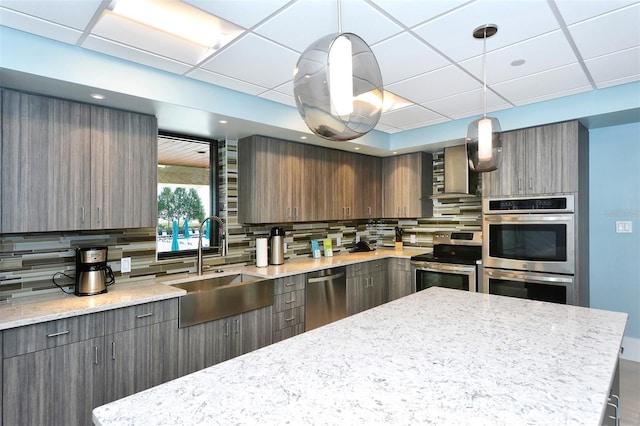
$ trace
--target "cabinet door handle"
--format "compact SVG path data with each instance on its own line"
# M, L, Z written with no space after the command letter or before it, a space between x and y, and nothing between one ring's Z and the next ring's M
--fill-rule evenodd
M373 287L374 285L374 278L372 277L370 277L370 286Z
M59 336L69 334L70 332L70 330L66 330L66 331L57 332L55 333L47 334L47 337L50 338Z
M137 315L136 318L139 319L149 317L154 315L154 313L152 312L148 312L148 313Z
M97 222L100 223L101 223L101 216L100 207L97 207Z
M522 190L522 178L518 178L518 190Z
M298 207L294 207L294 218L297 219L298 217Z
M98 365L98 346L94 346L94 364L97 365Z
M294 317L288 318L285 319L286 322L290 322L294 320L295 320L295 315Z
M349 205L347 208L347 217L350 217L351 215L351 208Z
M371 216L372 214L372 209L370 205L368 208L368 215Z
M289 218L291 217L291 209L289 206L287 209L286 217Z
M532 177L529 177L529 189L533 189L533 181Z
M237 318L235 321L234 319L235 325L235 333L238 334L239 334L240 331L239 326L239 321Z
M225 321L225 332L224 336L227 337L231 336L230 335L230 326L228 321Z
M295 297L291 297L293 298L287 301L285 301L286 304L290 304L295 302L296 301Z
M85 223L85 208L83 205L81 208L81 223Z
M116 358L116 345L115 341L112 341L112 360L115 360Z
M363 287L368 288L369 286L369 278L365 278L365 286Z

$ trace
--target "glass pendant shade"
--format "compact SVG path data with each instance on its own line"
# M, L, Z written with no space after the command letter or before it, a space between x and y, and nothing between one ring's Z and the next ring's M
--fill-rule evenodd
M479 172L489 172L497 169L501 160L502 148L501 128L498 119L491 117L484 117L470 123L468 127L466 143L469 166L472 171Z
M322 138L334 141L347 141L363 136L377 125L382 109L383 93L382 76L376 59L368 45L357 35L350 33L336 33L320 38L305 50L298 61L294 74L294 96L299 113L311 131Z

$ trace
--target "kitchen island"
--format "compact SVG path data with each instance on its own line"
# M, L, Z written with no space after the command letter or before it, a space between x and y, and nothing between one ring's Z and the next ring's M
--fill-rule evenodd
M96 425L329 424L548 425L601 425L609 390L612 385L627 314L440 288L432 288L411 295L97 408L92 413Z

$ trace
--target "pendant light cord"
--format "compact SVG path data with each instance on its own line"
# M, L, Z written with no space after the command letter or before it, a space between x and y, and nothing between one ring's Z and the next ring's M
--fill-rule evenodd
M338 20L338 33L341 34L342 32L341 10L341 0L337 0L337 4Z
M486 46L487 34L487 30L486 25L484 29L483 46L483 117L486 118L487 102L486 76Z

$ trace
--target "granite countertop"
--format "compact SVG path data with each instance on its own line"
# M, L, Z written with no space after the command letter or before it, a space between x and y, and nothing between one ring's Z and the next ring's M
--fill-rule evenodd
M168 284L239 273L268 278L275 278L366 261L392 257L409 258L414 255L431 251L424 249L406 249L402 250L382 249L365 253L345 253L327 258L314 259L310 257L290 259L281 265L258 268L254 266L221 268L225 271L221 273L208 272L201 276L194 274L182 274L170 275L162 278L142 280L108 286L108 292L99 295L78 297L74 295L65 294L60 291L37 296L22 297L0 307L0 330L108 310L177 297L186 294L185 290L173 287Z
M380 306L97 408L92 413L96 425L328 424L543 425L600 425L612 382L628 314L440 288L431 288Z

